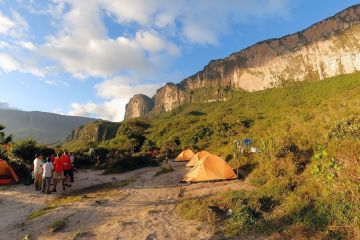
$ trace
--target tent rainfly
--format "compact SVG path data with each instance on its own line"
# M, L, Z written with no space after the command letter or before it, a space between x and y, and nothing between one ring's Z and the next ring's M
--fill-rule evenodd
M202 159L210 155L210 153L206 151L201 151L199 152L192 157L190 161L186 164L186 167L193 167Z
M4 185L9 184L13 182L19 182L19 178L18 177L10 165L5 161L1 159L0 160L0 185Z
M212 181L219 180L226 180L237 179L237 176L228 163L218 156L214 155L210 155L205 157L184 176L183 181L190 182Z
M183 151L175 158L174 162L175 161L188 161L195 155L193 151L189 149L187 149Z

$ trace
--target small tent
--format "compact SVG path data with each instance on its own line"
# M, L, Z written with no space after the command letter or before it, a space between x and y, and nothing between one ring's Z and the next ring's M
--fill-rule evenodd
M1 159L0 160L0 185L10 184L10 183L14 182L18 182L19 180L18 176L16 174L10 165L5 161Z
M177 158L173 161L188 161L195 155L193 151L189 149L187 149L183 151L176 157Z
M201 151L199 152L192 157L190 161L186 164L186 167L193 167L202 159L210 155L210 153L206 151Z
M237 176L233 170L226 161L219 157L215 155L210 155L205 157L184 176L183 181L190 182L212 181L217 180L226 180L237 179Z

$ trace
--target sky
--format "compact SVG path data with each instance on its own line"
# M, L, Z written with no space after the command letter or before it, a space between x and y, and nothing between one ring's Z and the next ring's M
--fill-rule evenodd
M122 121L125 110L125 105L134 94L142 93L152 97L157 89L167 82L178 82L202 69L210 60L222 58L262 40L279 37L299 31L344 9L359 2L348 0L187 0L5 0L0 0L0 109L19 109L27 111L40 111L79 116L89 116L114 121Z

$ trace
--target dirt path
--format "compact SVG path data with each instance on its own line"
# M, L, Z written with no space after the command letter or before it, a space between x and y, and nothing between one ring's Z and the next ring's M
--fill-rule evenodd
M210 239L213 235L213 231L209 226L185 220L175 213L175 206L182 198L202 196L233 189L247 189L251 188L245 182L235 181L211 183L202 183L189 185L179 184L179 182L186 172L184 164L174 162L173 166L176 171L155 177L155 173L160 168L146 168L121 174L111 175L101 175L99 171L82 171L77 174L75 184L70 191L74 191L101 183L116 182L132 179L129 185L87 196L84 200L64 205L50 211L44 215L30 221L26 219L30 212L44 207L47 201L57 197L53 195L49 196L34 192L31 186L13 186L7 189L0 190L0 207L1 215L6 217L0 219L0 239L20 239L27 234L34 239L163 239ZM66 227L58 232L49 232L49 227L54 221L66 219Z

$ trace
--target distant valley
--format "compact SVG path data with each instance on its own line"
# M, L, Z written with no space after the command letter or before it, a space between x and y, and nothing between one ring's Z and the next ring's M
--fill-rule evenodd
M0 123L6 127L5 132L8 134L13 134L15 139L32 138L43 144L52 144L64 141L71 133L73 129L96 120L92 118L69 116L36 111L30 112L15 110L8 110L0 109Z

